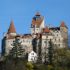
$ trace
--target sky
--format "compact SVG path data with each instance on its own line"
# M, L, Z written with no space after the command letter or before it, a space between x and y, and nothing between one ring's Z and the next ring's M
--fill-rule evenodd
M60 26L61 21L64 21L65 23L68 27L69 34L70 32L70 0L0 0L0 48L1 46L1 41L4 35L4 33L6 33L9 27L11 20L15 21L14 22L14 23L16 30L17 33L20 34L30 33L30 27L32 19L32 17L37 13L35 12L40 12L41 15L44 16L45 21L45 25L49 26L48 25L50 24L52 26Z

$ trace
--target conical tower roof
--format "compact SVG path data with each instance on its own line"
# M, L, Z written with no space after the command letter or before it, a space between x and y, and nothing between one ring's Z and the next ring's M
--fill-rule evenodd
M15 27L14 26L14 22L12 20L10 26L8 30L8 34L11 33L16 33Z
M64 21L62 21L60 27L66 27L68 30L68 27L66 26Z
M65 27L65 25L64 21L62 21L60 26L63 27Z

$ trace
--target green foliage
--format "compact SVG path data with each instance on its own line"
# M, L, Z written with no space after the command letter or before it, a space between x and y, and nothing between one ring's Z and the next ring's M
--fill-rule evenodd
M48 58L49 64L40 64L42 63L36 64L38 63L34 64L33 63L22 60L20 59L22 58L18 59L17 60L18 57L23 55L24 54L24 50L21 45L21 42L19 42L19 39L15 38L15 42L14 40L13 45L14 46L11 51L10 51L10 56L8 56L4 58L4 60L1 66L3 66L3 70L9 70L10 67L10 70L70 70L70 50L66 48L62 48L58 49L60 48L55 48L54 50L53 46L54 47L51 41L49 43L48 54ZM17 58L15 60L11 59L9 59L11 58L14 57L12 58ZM17 62L17 64L14 63ZM13 57L11 57L9 57L11 56Z
M60 68L58 67L65 69L63 70L68 70L70 67L70 50L69 50L65 48L60 48L62 49L57 49L55 50L53 63L55 68Z
M27 70L33 70L34 67L32 63L31 62L27 62L26 66Z
M3 65L5 66L4 69L5 70L26 70L25 64L26 62L20 59L18 61L16 65L15 66L15 61L11 59L7 58L7 59L4 63Z
M47 70L47 65L43 64L36 64L38 63L34 64L34 70Z
M53 70L53 66L52 65L48 65L47 68L47 70Z
M12 45L14 46L10 52L10 56L12 56L14 58L23 57L24 55L24 51L25 51L22 47L20 40L16 37L15 40Z
M50 39L49 43L48 52L48 60L50 65L52 65L53 57L53 45Z

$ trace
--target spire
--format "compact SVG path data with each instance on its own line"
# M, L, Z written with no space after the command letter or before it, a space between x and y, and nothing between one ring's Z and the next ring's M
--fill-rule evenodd
M64 21L62 21L60 27L66 27L68 30L68 27L66 26Z
M12 20L10 26L8 30L8 34L11 33L16 33L15 27L14 26L14 22Z
M62 21L60 26L63 27L65 27L65 23Z

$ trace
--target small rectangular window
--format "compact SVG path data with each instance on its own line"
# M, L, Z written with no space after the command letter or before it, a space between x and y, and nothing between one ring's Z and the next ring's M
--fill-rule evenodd
M34 53L31 54L34 55Z
M33 61L33 58L30 59Z
M56 39L55 40L56 42Z
M44 41L44 43L47 43L47 41Z
M60 44L57 45L60 46Z
M60 43L60 38L59 41Z

